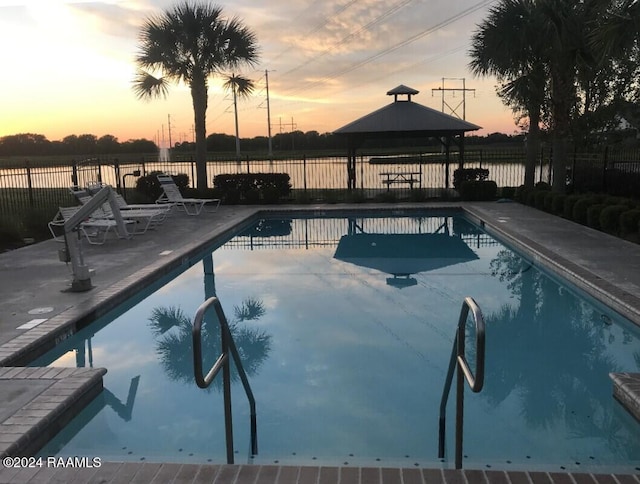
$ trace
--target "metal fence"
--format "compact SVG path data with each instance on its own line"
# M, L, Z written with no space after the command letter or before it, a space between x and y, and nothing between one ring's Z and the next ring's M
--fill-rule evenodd
M137 161L120 162L114 159L97 157L78 162L54 166L34 165L28 161L12 164L12 168L0 169L0 219L17 218L24 219L25 214L37 213L44 218L53 216L59 207L75 203L67 188L72 185L83 185L97 181L113 185L120 193L134 188L138 176L158 171L174 174L182 173L188 175L192 188L197 185L195 162L192 158L175 161L160 161L142 157ZM426 153L417 155L403 155L385 156L359 155L356 165L356 194L360 199L373 198L387 194L399 199L411 197L416 194L424 196L438 196L445 189L453 186L453 173L459 165L458 153L453 153L448 161L444 153ZM347 191L346 157L324 157L302 156L288 159L253 159L235 160L210 158L207 164L208 185L213 187L213 179L220 174L251 173L289 173L291 181L293 199L336 201L352 199L354 193ZM568 167L568 183L570 188L577 191L597 191L616 195L637 196L640 185L640 150L616 151L609 149L598 153L586 153L574 152ZM464 168L485 168L489 170L489 179L495 181L499 187L517 187L524 181L525 150L467 150L464 154ZM541 150L536 166L535 180L551 183L550 150Z

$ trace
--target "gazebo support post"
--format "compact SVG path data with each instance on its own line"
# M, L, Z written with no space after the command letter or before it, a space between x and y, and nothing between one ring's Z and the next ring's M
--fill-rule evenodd
M347 187L349 191L350 191L356 188L356 152L355 148L350 148L348 152L347 167L348 182Z

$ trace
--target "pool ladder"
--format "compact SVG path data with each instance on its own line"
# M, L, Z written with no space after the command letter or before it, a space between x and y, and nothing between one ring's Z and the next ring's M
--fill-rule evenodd
M484 380L485 340L485 325L483 316L479 307L471 297L466 297L463 302L457 329L453 344L450 362L440 405L438 458L444 458L445 446L446 408L454 373L457 368L456 409L456 418L455 469L462 469L463 424L464 408L464 379L466 379L472 391L476 393L482 391ZM475 376L469 367L465 355L466 324L469 312L471 312L475 327L475 343L476 353Z
M257 444L257 432L255 400L245 372L236 346L230 331L228 323L218 298L210 297L197 310L192 328L193 343L194 373L196 384L201 388L208 388L218 374L222 369L226 444L227 464L234 464L233 427L232 420L230 367L229 354L232 357L241 380L250 405L251 447L252 456L258 453ZM202 360L201 329L205 313L213 305L221 328L221 354L207 374L203 375Z

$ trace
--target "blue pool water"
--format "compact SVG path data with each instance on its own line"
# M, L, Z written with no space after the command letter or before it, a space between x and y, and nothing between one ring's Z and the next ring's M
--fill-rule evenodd
M41 451L42 455L99 456L106 460L189 462L225 462L222 390L217 380L209 390L198 389L193 380L191 326L198 305L214 294L220 298L245 365L257 403L259 454L249 455L249 407L236 375L232 389L236 463L411 466L452 466L455 389L449 404L447 456L442 464L437 457L439 404L463 297L472 296L483 311L487 325L485 386L480 394L465 393L465 468L573 470L608 469L634 473L640 466L640 426L613 398L609 372L640 369L640 334L635 326L544 272L457 214L447 213L435 216L259 220L159 288L85 329L33 365L106 367L105 391ZM204 327L205 371L217 356L217 324L210 320Z

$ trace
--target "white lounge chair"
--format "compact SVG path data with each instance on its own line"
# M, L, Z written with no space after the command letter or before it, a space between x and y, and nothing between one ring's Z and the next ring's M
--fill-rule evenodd
M167 210L159 208L128 210L120 210L120 214L125 221L133 224L131 228L133 234L143 234L149 229L153 229L163 222L166 217ZM114 219L113 211L109 203L105 203L93 213L96 217L110 220ZM86 195L77 197L80 202L84 205L92 198Z
M115 198L121 212L132 210L143 210L151 212L158 212L162 217L162 221L170 213L172 208L175 204L169 203L161 205L148 203L149 204L131 204L127 203L125 199L121 195L116 193Z
M96 217L90 217L83 221L78 227L80 234L84 236L89 243L95 245L100 245L105 242L108 234L112 228L117 233L117 222L113 219L101 217L99 213ZM64 231L64 223L78 211L81 207L59 207L59 210L53 220L47 224L54 240L64 242L64 237L59 233ZM125 234L118 234L119 238L129 238L129 233ZM131 225L135 222L128 220L124 220L125 224Z
M216 211L220 204L220 199L210 199L188 198L184 198L170 175L156 175L160 183L164 193L156 201L156 203L161 204L170 203L182 208L183 208L188 215L199 215L205 206L209 204L213 206L212 211Z

